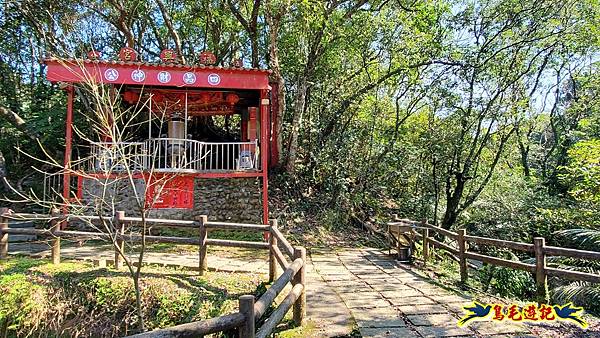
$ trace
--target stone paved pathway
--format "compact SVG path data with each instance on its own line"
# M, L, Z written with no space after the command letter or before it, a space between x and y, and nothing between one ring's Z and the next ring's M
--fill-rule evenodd
M339 295L350 310L363 337L442 337L465 336L479 337L496 336L500 337L515 336L529 336L528 331L524 326L503 324L499 325L489 322L476 322L465 328L459 328L456 324L463 311L462 306L470 302L471 298L447 291L411 271L410 267L399 264L382 251L374 249L348 249L336 253L329 251L312 251L311 256L315 269L335 292Z

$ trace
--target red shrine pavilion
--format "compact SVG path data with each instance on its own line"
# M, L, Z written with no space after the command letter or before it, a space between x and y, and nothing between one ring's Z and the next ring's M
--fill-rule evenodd
M156 201L150 208L157 209L194 209L194 180L212 178L226 179L249 178L260 179L262 184L262 221L266 224L268 220L268 164L277 162L278 152L276 140L272 126L276 123L272 108L277 102L267 70L243 68L240 60L236 60L233 67L214 67L215 59L211 52L200 53L200 65L185 65L176 62L177 58L172 50L164 50L159 63L139 62L133 48L122 48L118 61L101 60L96 52L88 53L88 59L63 59L51 58L44 60L47 70L47 79L54 83L62 83L68 94L66 118L66 148L64 160L65 171L62 184L62 196L66 202L82 197L83 177L89 175L114 175L120 169L110 165L112 147L121 146L140 158L130 169L141 177L151 169L158 177L173 176L161 190L146 189L145 199ZM123 104L134 105L142 99L147 103L148 124L145 130L138 137L138 141L120 145L108 138L89 143L91 161L83 169L84 175L77 175L82 170L68 170L73 164L73 118L74 88L76 84L90 81L109 86L114 94L119 95ZM231 117L238 114L240 118L239 138L232 140L212 140L197 128L199 120L220 115ZM160 113L165 124L157 127L151 121Z

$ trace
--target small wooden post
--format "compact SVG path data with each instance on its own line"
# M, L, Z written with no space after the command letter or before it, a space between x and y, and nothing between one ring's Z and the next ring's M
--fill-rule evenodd
M424 264L426 264L429 256L429 245L428 241L429 233L429 229L422 229L422 235L423 241L422 239L423 251L423 260Z
M277 263L274 251L278 244L277 239L274 234L274 229L277 229L278 225L278 221L275 219L270 219L270 229L269 244L270 248L269 253L269 282L273 282L275 280L277 273Z
M302 247L295 247L294 250L294 260L300 258L304 261L302 267L294 277L292 281L292 286L298 284L302 284L304 287L303 291L294 304L293 309L293 320L297 326L301 326L304 318L306 314L306 273L306 249Z
M6 259L8 255L8 244L9 246L8 238L9 234L4 232L3 230L8 228L8 218L7 218L2 215L9 213L9 209L7 208L0 208L0 258L2 259Z
M536 260L536 296L538 302L546 304L549 302L548 288L547 284L546 265L546 256L544 250L545 242L545 238L541 237L534 237L534 248Z
M245 320L243 325L239 329L239 338L255 338L255 319L254 304L255 300L253 295L244 295L239 297L239 312L244 315Z
M207 215L202 215L197 217L197 221L199 222L200 232L199 255L199 276L205 275L204 274L207 269L207 260L206 262L207 248L206 242L207 240L207 230L205 225L208 221Z
M51 232L53 237L51 245L52 245L51 254L53 264L60 264L61 258L61 237L56 233L60 230L62 222L57 219L61 214L59 209L52 209L51 214L52 219L51 222Z
M457 238L459 253L459 257L460 275L461 283L466 283L468 278L467 267L466 254L465 256L466 250L466 245L465 241L466 231L465 229L459 229Z
M117 233L116 234L115 252L114 263L114 267L118 270L122 268L123 264L121 253L125 254L124 253L124 243L123 238L125 230L125 224L123 220L125 217L125 211L117 211L113 220L115 229Z

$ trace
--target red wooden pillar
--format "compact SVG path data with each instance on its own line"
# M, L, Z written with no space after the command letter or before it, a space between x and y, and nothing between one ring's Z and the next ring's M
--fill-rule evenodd
M73 86L69 85L66 90L68 95L67 102L67 107L65 133L65 145L64 162L63 185L63 196L65 203L63 209L63 213L68 213L68 206L70 198L70 166L72 150L72 132L73 112L74 90Z
M269 143L268 138L269 126L268 122L269 102L267 90L261 90L260 97L260 135L261 155L260 153L263 187L262 200L263 206L263 224L268 224L269 215L268 212L268 169Z
M248 141L248 119L243 117L245 116L242 113L241 126L241 141L243 142Z

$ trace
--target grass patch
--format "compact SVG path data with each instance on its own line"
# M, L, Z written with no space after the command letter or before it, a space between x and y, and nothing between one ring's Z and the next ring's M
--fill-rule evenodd
M136 311L133 283L127 272L104 268L100 269L83 262L69 262L53 265L47 261L22 257L12 257L8 260L0 262L0 336L120 336L135 333L138 319ZM262 282L266 277L259 274L243 273L210 272L200 278L196 273L180 269L147 266L143 268L141 283L145 322L148 329L160 328L213 317L237 311L237 299L244 294L258 295L265 290Z

